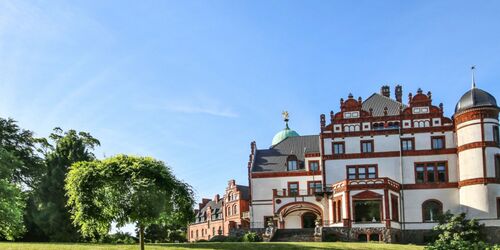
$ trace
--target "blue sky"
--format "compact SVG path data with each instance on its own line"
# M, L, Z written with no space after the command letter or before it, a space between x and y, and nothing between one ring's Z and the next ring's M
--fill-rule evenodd
M405 103L409 91L414 92L420 87L425 91L432 90L435 103L443 102L446 114L451 116L455 104L462 94L470 88L470 65L477 65L477 85L495 95L500 97L500 1L85 1L16 1L0 0L0 116L16 118L22 127L35 131L38 136L47 136L54 127L87 131L103 143L96 153L99 158L121 153L153 156L168 163L176 175L194 186L198 199L223 192L228 180L234 178L241 184L247 184L247 164L251 141L256 139L258 148L269 147L273 135L284 127L280 111L287 109L290 113L290 126L302 135L319 133L319 114L339 110L339 99L351 93L366 98L385 84L403 84Z

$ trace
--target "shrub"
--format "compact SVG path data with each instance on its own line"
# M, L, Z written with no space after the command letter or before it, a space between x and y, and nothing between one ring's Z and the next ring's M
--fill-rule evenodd
M208 241L204 239L201 239L196 241L197 243L204 242L208 242Z
M242 240L242 238L240 237L232 236L228 236L225 240L225 242L241 242Z
M439 233L437 240L425 247L428 250L450 250L457 249L455 250L470 249L495 249L484 242L484 236L483 232L484 226L474 219L469 220L464 217L466 217L465 213L454 215L448 212L447 212L440 221L439 225L435 226L433 230Z
M122 244L136 244L138 241L138 239L134 237L129 233L118 232L114 234L107 235L100 240L101 243Z
M224 242L226 241L228 237L222 235L218 235L213 237L208 241L211 242Z
M258 242L262 241L262 238L257 233L253 232L247 232L243 237L243 241L246 242Z

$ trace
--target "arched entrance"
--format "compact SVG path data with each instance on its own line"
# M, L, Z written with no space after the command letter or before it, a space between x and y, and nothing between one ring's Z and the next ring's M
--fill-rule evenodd
M317 215L311 212L307 212L302 215L302 228L314 228L315 226L315 222L317 218Z
M279 228L284 229L314 228L316 220L322 218L322 208L317 205L307 202L292 202L278 209L279 218Z

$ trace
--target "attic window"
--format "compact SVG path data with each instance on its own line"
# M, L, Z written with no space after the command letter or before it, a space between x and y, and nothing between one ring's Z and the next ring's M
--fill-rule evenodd
M298 170L298 161L296 156L294 155L290 155L287 160L287 170L290 171Z

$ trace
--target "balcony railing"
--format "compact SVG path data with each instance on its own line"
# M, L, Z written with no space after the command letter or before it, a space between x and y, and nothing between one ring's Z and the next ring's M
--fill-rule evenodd
M387 177L381 178L357 179L348 179L332 184L331 188L335 192L341 192L350 189L358 189L366 187L373 189L383 189L387 188L395 191L399 191L401 187L401 184Z
M290 197L309 196L314 196L318 194L321 194L322 190L323 189L317 188L319 189L312 189L308 190L302 189L296 190L298 189L280 189L282 190L273 189L274 195L276 197Z

